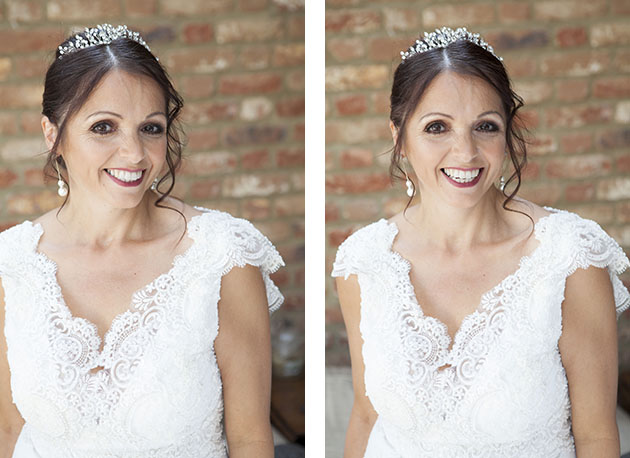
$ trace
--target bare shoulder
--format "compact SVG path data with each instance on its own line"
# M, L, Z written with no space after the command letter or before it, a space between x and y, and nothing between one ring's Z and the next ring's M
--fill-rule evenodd
M551 212L543 207L536 204L527 200L520 198L516 197L508 204L508 208L524 213L531 218L534 223L536 223L542 218L551 214Z

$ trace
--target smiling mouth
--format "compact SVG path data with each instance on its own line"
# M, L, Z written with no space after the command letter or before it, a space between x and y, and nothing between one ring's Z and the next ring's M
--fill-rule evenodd
M122 186L129 187L138 186L142 182L146 169L132 171L128 170L116 169L105 169L105 171L110 178L116 183Z
M475 185L479 180L482 174L483 168L471 169L461 170L463 169L447 168L442 168L441 171L447 178L449 181L459 187L466 187Z

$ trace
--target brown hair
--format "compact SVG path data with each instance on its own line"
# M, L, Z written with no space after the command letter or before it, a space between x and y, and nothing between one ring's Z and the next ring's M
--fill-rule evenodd
M512 90L510 80L502 63L492 53L466 40L460 40L449 44L446 48L435 48L425 52L415 54L403 61L395 71L390 100L391 106L390 118L399 133L391 153L390 176L394 179L404 179L404 172L401 166L401 152L404 144L406 124L420 101L424 93L434 78L444 71L452 71L462 75L468 75L480 78L492 86L500 97L506 117L506 140L507 152L515 170L507 180L503 193L506 197L502 207L508 211L507 205L515 196L521 185L521 173L527 161L526 141L524 137L526 130L517 113L523 105L523 100ZM512 181L517 181L514 188L508 195L505 190ZM407 205L411 203L411 198Z
M58 134L52 147L47 153L47 159L44 169L45 178L57 179L56 167L63 171L66 167L62 157L58 153L58 148L62 141L68 121L84 104L102 79L112 70L119 69L129 73L149 77L159 86L165 99L167 120L167 141L166 161L169 173L160 179L158 186L169 180L168 187L157 200L155 205L159 207L170 208L160 204L170 194L175 184L175 173L181 163L183 144L179 115L183 107L183 100L175 89L164 67L158 62L153 54L142 45L127 38L119 38L108 44L98 45L78 50L61 56L58 49L54 60L47 70L42 104L43 108L42 112L58 129ZM62 42L61 46L66 46L75 41L76 34ZM62 173L62 180L67 183ZM85 36L85 32L78 35Z

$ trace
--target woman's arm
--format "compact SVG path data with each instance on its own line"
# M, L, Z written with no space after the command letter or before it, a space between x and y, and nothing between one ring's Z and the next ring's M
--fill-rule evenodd
M219 304L219 333L215 342L215 349L222 379L224 400L225 429L230 458L249 457L272 458L274 454L270 420L271 354L269 314L265 288L261 274L258 268L248 265L242 268L235 267L222 278L221 297Z
M360 320L360 291L356 275L350 275L347 280L339 276L336 281L339 299L347 332L351 358L354 398L353 406L346 435L344 458L359 458L364 456L369 436L377 417L377 414L365 393L364 374L365 367L362 356L362 347L363 343L359 328Z
M572 415L572 429L575 440L577 457L619 458L620 448L616 418L616 397L618 372L616 315L613 290L608 271L600 268L591 267L585 270L579 269L567 279L562 314L563 329L559 344L563 364L567 375Z
M10 372L7 357L7 348L6 339L4 333L5 317L4 291L0 280L0 458L9 458L12 456L15 444L23 426L24 421L12 401L12 397L10 385Z

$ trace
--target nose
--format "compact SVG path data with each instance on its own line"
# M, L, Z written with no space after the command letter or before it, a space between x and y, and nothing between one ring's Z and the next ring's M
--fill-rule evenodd
M455 155L461 162L472 162L478 154L477 145L472 133L468 130L460 132L455 138L455 139L451 149L453 155Z
M121 143L119 147L119 155L131 164L138 164L144 159L145 155L144 146L141 140L137 134L131 133L123 136Z

